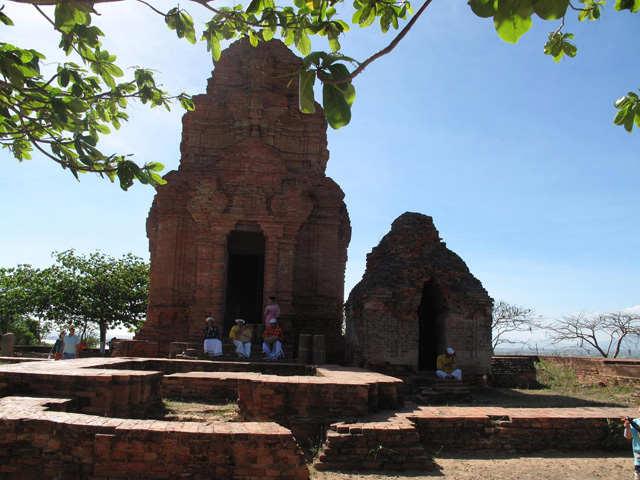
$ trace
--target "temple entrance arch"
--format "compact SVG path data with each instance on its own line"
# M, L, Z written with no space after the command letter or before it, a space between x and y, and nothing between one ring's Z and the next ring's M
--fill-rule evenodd
M425 283L422 289L421 300L418 309L419 351L418 366L420 370L434 370L436 365L437 356L446 348L445 341L447 310L448 312L447 303L436 280L432 279Z
M260 323L262 319L265 249L265 240L260 228L256 226L242 226L230 232L227 242L227 252L228 260L227 264L226 297L224 319L224 331L228 332L235 324L234 320L241 317L248 323Z

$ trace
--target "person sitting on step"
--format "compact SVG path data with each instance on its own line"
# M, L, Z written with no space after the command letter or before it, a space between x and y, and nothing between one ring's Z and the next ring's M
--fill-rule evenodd
M455 358L455 351L451 348L446 348L445 353L437 357L437 367L436 374L439 378L446 379L451 379L462 380L462 375L461 371L457 366Z
M265 329L263 333L263 358L267 358L273 360L284 357L284 353L282 348L283 334L281 329L277 324L277 319L273 318L270 321L270 326Z
M206 356L211 357L215 357L222 356L223 352L222 343L219 338L219 332L217 327L215 326L213 317L206 317L206 325L203 332L204 342L204 351Z
M252 331L251 327L247 326L244 319L235 319L236 325L230 330L229 336L236 347L236 353L239 359L246 359L250 357L251 353L251 345Z

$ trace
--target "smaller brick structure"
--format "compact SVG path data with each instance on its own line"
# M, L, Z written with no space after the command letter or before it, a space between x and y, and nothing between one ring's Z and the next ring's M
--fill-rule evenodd
M491 343L491 315L493 302L478 280L472 275L463 260L442 242L430 216L406 212L393 222L391 230L367 256L367 266L363 279L352 289L345 307L347 326L347 350L353 363L377 370L392 366L402 366L412 370L434 370L437 356L448 347L454 348L464 375L481 377L490 373L492 352Z

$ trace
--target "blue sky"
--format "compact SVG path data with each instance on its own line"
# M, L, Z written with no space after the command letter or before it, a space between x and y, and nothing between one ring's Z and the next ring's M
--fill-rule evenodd
M435 0L413 30L391 54L373 63L354 82L357 93L351 125L329 133L330 158L327 172L344 190L353 230L346 276L345 297L364 272L366 255L389 230L393 220L407 210L430 215L448 247L461 256L492 297L532 308L545 319L577 311L589 312L619 310L640 305L640 130L630 135L613 124L613 101L640 86L640 16L615 12L612 2L599 22L588 24L569 18L564 31L576 33L578 57L556 64L542 52L548 33L559 25L538 20L516 46L502 42L495 33L491 20L475 17L464 1ZM127 192L92 175L84 175L79 182L52 162L39 157L21 164L3 149L0 183L0 266L28 263L41 267L52 264L51 251L73 248L84 254L98 249L115 257L129 251L148 260L145 220L155 191L139 184ZM203 43L192 46L167 29L162 19L134 1L99 6L102 16L94 21L107 35L105 46L123 66L153 67L166 90L203 93L213 65ZM133 153L139 161L161 161L168 170L178 168L182 110L176 105L170 113L137 104L132 106L130 123L100 142L106 152ZM33 8L8 2L5 10L18 27L2 29L3 41L39 49L53 62L60 58L55 48L59 40ZM362 61L391 41L391 35L382 36L376 26L365 30L355 27L342 41L343 53ZM183 2L199 24L209 19L203 8ZM159 0L153 4L168 10L174 4Z

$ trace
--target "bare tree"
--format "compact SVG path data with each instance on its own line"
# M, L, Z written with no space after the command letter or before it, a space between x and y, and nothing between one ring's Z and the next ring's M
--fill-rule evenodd
M534 327L538 327L539 325L534 316L534 311L520 306L510 304L504 301L500 301L493 307L492 318L492 346L494 350L498 344L509 344L522 343L522 341L517 341L506 338L506 334L516 332L532 332Z
M577 313L564 316L547 328L551 333L550 337L553 343L558 343L562 341L575 341L578 347L587 350L589 346L595 348L603 358L617 358L623 345L627 342L640 339L640 314L635 313L618 311L609 313L593 314Z

